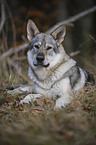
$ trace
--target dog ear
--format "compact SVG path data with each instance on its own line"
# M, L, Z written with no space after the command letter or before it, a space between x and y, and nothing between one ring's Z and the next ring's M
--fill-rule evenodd
M29 41L33 41L32 40L36 35L37 33L38 35L39 31L35 24L32 20L29 19L27 25L27 38Z
M61 26L59 27L52 32L51 34L55 39L57 42L57 43L61 44L64 39L65 33L66 35L66 30L65 26Z

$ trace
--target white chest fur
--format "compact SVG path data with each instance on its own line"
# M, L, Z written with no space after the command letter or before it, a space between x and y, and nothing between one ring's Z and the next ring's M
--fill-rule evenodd
M70 86L70 82L68 77L65 77L65 74L77 63L72 59L70 59L66 62L61 64L57 69L52 72L51 73L46 79L42 81L38 80L38 76L35 75L35 72L32 71L31 67L29 67L29 72L28 70L29 77L33 80L35 87L35 89L36 93L40 93L48 96L59 95L60 93L60 96L65 93L69 93L71 89ZM42 71L42 76L44 72L45 71ZM40 79L40 76L39 77Z

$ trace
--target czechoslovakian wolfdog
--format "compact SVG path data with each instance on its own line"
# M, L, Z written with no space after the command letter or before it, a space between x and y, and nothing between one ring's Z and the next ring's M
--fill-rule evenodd
M61 107L66 105L72 101L76 95L77 92L82 88L89 82L90 84L94 85L94 80L93 76L83 69L79 67L76 63L76 61L69 57L66 53L63 46L62 47L62 42L64 39L64 35L65 37L66 30L64 26L59 27L50 34L48 33L40 33L38 29L32 20L29 20L27 26L27 37L30 43L30 49L27 54L28 55L28 59L29 65L28 74L30 78L34 83L34 92L38 94L30 94L25 97L20 103L27 102L34 98L35 100L38 96L42 96L50 98L50 97L54 97L58 96L58 98L56 102L55 108L61 108Z

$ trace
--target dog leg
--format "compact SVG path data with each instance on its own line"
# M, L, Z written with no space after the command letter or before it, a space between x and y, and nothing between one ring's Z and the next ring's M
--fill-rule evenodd
M72 97L67 94L66 95L62 95L64 96L56 100L56 103L54 109L55 109L59 108L64 107L68 104L71 103L72 99Z
M24 99L20 101L20 104L27 103L32 103L38 98L42 98L44 96L41 94L28 94Z
M7 93L10 94L14 95L15 94L21 94L25 92L29 93L33 92L34 89L33 86L29 85L31 86L24 86L17 88L13 90L8 90Z

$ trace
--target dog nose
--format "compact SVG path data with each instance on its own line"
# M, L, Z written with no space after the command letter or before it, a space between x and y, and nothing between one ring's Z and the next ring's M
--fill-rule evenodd
M38 53L36 58L39 63L40 61L40 63L44 61L45 58L44 53L40 52Z

